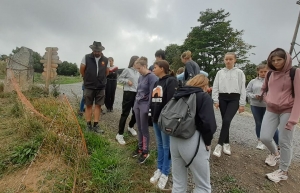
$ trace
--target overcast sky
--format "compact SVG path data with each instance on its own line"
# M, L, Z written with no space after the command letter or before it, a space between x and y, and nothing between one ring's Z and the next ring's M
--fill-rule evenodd
M151 64L154 60L154 54L157 49L164 49L168 44L175 43L181 45L192 27L199 25L197 21L200 12L210 8L214 10L223 9L231 14L229 18L232 22L232 28L245 31L243 37L245 42L257 47L250 51L256 54L249 58L254 64L266 59L270 51L277 47L281 47L289 51L299 12L300 6L296 4L296 0L172 0L46 0L0 0L0 54L10 54L15 47L25 46L43 55L46 47L59 47L58 54L61 60L79 64L84 55L91 52L90 45L95 41L100 41L105 48L104 55L113 57L116 65L120 68L127 67L131 55L146 56ZM298 40L300 44L300 31ZM300 47L296 47L300 52Z

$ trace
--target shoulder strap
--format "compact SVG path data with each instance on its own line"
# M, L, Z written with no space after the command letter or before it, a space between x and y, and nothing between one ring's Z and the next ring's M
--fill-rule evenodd
M298 67L293 66L290 70L290 75L292 87L292 97L294 98L295 97L294 88L294 79L297 68Z
M200 132L199 135L197 147L195 152L194 155L191 160L185 167L189 167L191 163L192 163L198 152L200 144L201 134Z

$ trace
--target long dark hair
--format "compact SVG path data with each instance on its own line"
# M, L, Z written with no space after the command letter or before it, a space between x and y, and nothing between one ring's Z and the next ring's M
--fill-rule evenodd
M137 56L132 56L129 63L128 68L134 67L133 66L135 62L139 57Z

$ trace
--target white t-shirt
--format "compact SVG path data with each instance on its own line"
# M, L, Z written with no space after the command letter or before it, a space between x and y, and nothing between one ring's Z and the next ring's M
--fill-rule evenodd
M95 56L95 59L97 67L97 77L98 75L98 69L99 71L98 63L101 57L101 56L97 58ZM81 64L86 65L86 63L85 56L84 56L81 62Z

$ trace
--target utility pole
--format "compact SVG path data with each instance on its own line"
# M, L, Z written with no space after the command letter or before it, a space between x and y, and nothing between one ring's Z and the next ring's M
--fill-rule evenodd
M295 44L300 45L296 43L297 36L300 23L300 11L298 17L297 21L296 26L293 37L291 44L290 50L289 52L292 57L293 51L295 51L295 56L291 59L297 58L298 62L298 66L300 67L300 62L298 58L298 55L300 52L296 53L295 49L294 48ZM299 0L295 3L299 5L300 5L300 0Z

